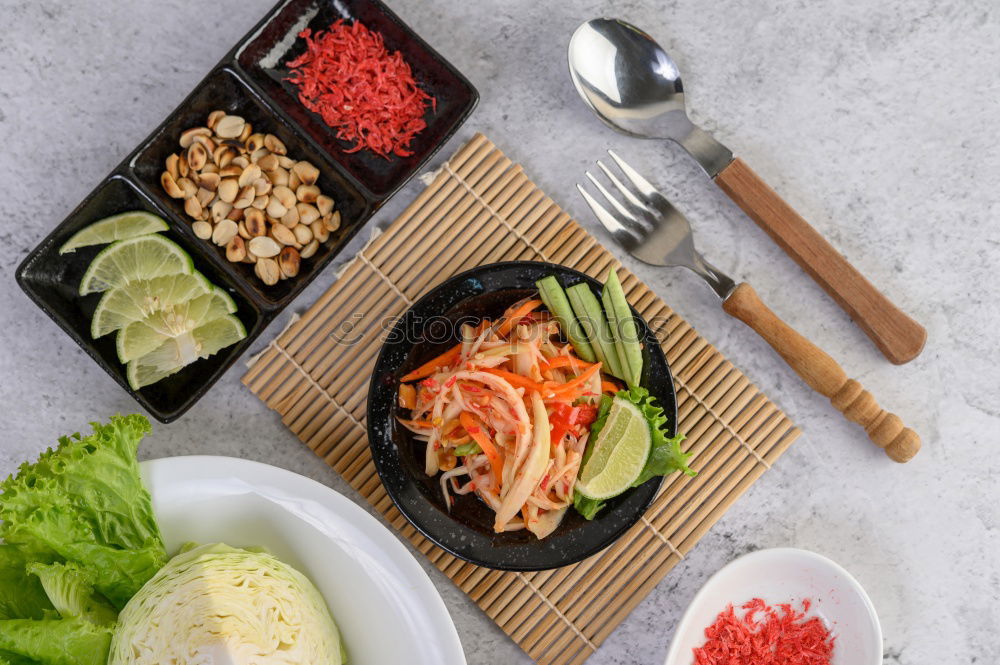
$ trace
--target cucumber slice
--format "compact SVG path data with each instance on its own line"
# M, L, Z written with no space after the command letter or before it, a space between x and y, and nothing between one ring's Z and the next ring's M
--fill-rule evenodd
M626 376L621 369L616 345L612 336L610 327L599 302L588 284L580 283L566 289L566 293L577 319L587 335L598 359L609 374L625 380Z
M639 386L642 368L642 349L638 337L638 329L636 325L629 305L625 297L621 284L615 271L610 269L602 294L602 300L619 352L619 358L624 360L623 369L627 368L625 379L630 386Z
M550 311L555 317L580 358L587 362L595 362L596 356L590 343L583 336L565 292L556 277L550 275L536 282L542 300Z

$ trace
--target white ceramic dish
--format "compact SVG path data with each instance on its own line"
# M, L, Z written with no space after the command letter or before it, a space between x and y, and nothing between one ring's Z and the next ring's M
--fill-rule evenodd
M731 602L736 607L754 598L761 598L769 604L792 601L799 610L798 602L807 597L813 602L808 616L819 616L836 637L832 665L882 665L882 633L876 612L868 596L860 585L848 572L826 557L805 550L789 548L777 548L753 552L733 561L714 575L697 594L679 623L665 661L665 665L691 665L693 661L692 649L705 644L704 631Z
M458 635L445 606L423 569L394 535L361 508L328 487L288 471L255 462L227 457L189 456L142 462L142 473L153 498L154 509L170 553L186 542L223 542L235 546L263 546L305 573L323 594L343 635L351 665L398 663L426 665L466 665Z

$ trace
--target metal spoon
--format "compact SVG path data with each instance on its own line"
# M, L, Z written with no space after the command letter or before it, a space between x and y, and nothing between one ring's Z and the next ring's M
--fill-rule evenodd
M689 152L719 187L812 277L853 319L890 361L901 365L920 353L926 339L926 330L894 305L740 159L705 131L692 124L686 113L682 82L678 68L668 54L646 33L622 20L604 18L587 21L577 29L570 40L568 57L571 77L581 97L605 124L632 137L673 140Z

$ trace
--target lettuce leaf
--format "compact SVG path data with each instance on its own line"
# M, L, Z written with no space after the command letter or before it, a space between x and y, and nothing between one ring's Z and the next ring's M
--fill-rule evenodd
M690 477L697 474L686 464L692 453L684 453L679 444L686 438L682 433L668 439L664 428L668 420L661 407L654 404L655 400L645 388L638 387L618 392L615 396L626 399L640 408L649 424L652 438L652 444L649 457L639 477L631 485L637 487L655 476L664 476L676 471L681 471Z
M141 415L114 416L108 424L93 423L93 435L62 437L58 446L43 453L35 464L23 464L17 474L0 483L0 535L6 543L78 563L81 568L93 571L93 585L119 610L167 560L161 535L153 514L150 495L142 484L136 456L140 439L152 429L147 419Z
M605 503L603 500L593 499L586 497L577 491L574 491L574 507L586 520L593 520L599 511L605 507Z
M0 620L0 654L9 651L8 662L19 665L36 661L45 665L106 665L112 637L112 626L97 626L81 618L36 620L26 619Z
M27 572L37 576L50 601L63 618L77 617L99 625L113 625L117 618L117 612L106 600L95 593L94 586L95 575L92 569L83 569L75 563L32 563L27 566Z
M54 609L38 579L27 574L26 567L30 562L39 560L17 546L4 544L0 546L0 619L23 618L38 619L47 618L53 614ZM39 555L49 560L52 558Z
M41 665L36 661L14 653L4 651L0 651L0 665Z
M672 437L668 437L664 428L668 420L661 407L654 404L655 400L644 387L634 387L616 392L614 399L624 399L637 406L644 415L649 426L652 439L650 453L645 465L637 478L630 486L637 487L656 476L664 476L676 471L681 471L690 476L697 474L686 464L691 454L683 452L680 446L685 437L682 433ZM604 426L613 401L611 397L602 395L596 421L592 424L587 448L584 453L581 470L586 463L592 451L593 443ZM585 519L592 520L605 505L604 501L588 498L574 490L574 507Z

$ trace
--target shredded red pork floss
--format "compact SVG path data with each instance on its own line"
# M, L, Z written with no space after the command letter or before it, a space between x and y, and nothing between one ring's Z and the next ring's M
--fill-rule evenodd
M807 599L802 601L802 612L796 611L790 603L779 604L774 607L768 606L761 598L756 598L741 606L745 614L738 616L731 603L705 631L706 642L703 646L693 649L696 665L830 665L834 646L834 638L818 617L805 618L812 602Z
M298 35L306 41L306 52L287 63L292 74L286 79L299 90L298 98L305 107L321 116L326 124L336 130L336 137L354 144L345 152L351 153L367 149L387 159L392 155L407 157L413 154L409 149L412 138L427 126L423 117L428 107L436 111L436 100L417 85L410 67L398 52L388 52L380 34L370 30L360 22L348 24L342 18L331 24L328 30L314 34L307 28Z

